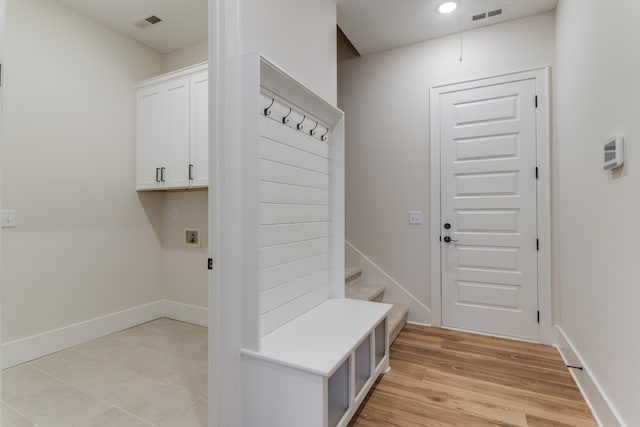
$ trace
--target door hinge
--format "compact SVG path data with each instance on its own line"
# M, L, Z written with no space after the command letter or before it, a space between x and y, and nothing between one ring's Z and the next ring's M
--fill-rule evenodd
M540 312L538 309L537 314L537 323L540 323Z
M213 270L213 260L212 258L208 258L207 266L208 270Z
M535 170L535 178L538 179L539 179L539 169L536 165Z
M536 241L536 250L539 251L539 238L537 238Z
M538 108L538 97L536 94L535 99L535 108Z

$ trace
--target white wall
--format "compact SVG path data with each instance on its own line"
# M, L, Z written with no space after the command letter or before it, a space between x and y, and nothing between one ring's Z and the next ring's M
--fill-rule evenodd
M335 0L241 0L242 52L249 53L258 51L274 62L333 105L337 103L336 38L336 29L337 21Z
M9 132L5 148L3 175L6 179L4 204L18 210L19 228L5 231L3 266L4 341L10 341L160 299L206 307L208 286L206 263L208 243L207 234L207 191L135 193L135 103L133 84L137 81L208 60L207 39L165 55L160 55L55 2L29 0L9 2L10 21L7 71ZM182 242L185 227L201 228L202 248L187 248ZM53 55L58 66L43 68L42 62ZM173 217L173 207L179 210L178 218Z
M204 190L165 192L162 211L163 221L162 253L161 278L162 294L164 299L176 302L203 307L207 307L208 293L208 272L206 262L208 255L208 191ZM201 244L200 248L184 246L184 236L185 228L200 228ZM174 209L178 209L177 218L174 216Z
M640 200L637 195L640 187L640 52L637 44L640 34L637 18L640 14L640 3L622 0L561 0L557 12L557 64L555 168L554 227L554 282L560 289L560 325L581 356L591 375L600 385L628 426L640 425L640 372L636 366L640 356L640 341L639 337L640 313L636 304L640 298L640 270L638 260L638 242L640 235ZM602 140L617 133L625 136L625 165L620 171L606 172L602 170Z
M2 285L3 338L6 342L160 299L158 266L161 261L162 194L135 193L135 100L132 84L162 72L162 56L53 1L43 0L8 0L7 7L5 61L3 65L5 100L5 136L2 161L3 207L17 210L18 228L3 230Z
M464 59L459 63L459 36L454 35L355 59L338 62L339 107L346 113L346 239L427 306L431 306L429 275L429 88L439 84L450 83L555 64L555 29L554 12L536 16L470 31L463 33ZM422 210L425 214L423 225L408 225L408 210Z
M169 72L173 71L196 64L207 61L208 59L208 38L201 41L164 55L163 62L163 72Z

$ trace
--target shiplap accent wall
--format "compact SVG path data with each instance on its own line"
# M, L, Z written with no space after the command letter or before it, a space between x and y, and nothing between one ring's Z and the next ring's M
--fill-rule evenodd
M287 126L276 120L260 114L258 119L259 181L259 259L260 337L267 334L330 298L331 294L331 173L332 169L330 137L325 142L304 132Z
M221 194L229 203L234 202L233 209L240 220L234 228L224 230L237 248L241 266L237 279L242 292L243 350L261 352L262 341L284 325L289 324L329 299L345 298L344 279L344 114L270 61L258 54L250 54L243 57L242 108L242 144L227 147L241 152L241 162L233 165L233 189Z

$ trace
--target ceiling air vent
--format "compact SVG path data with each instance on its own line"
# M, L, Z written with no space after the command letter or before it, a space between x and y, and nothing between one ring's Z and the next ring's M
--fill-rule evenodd
M472 16L472 21L477 21L483 19L485 19L487 16L487 14L483 12L483 13L476 14Z
M503 14L503 8L498 8L500 9L496 9L485 12L481 12L471 15L471 19L473 22L481 20L498 16Z
M148 26L162 22L162 19L154 15L152 15L134 24L137 27L141 29L148 27Z

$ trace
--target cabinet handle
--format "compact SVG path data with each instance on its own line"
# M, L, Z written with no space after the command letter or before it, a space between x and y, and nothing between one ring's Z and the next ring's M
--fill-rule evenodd
M161 167L160 170L160 178L161 182L165 182L165 172L166 168L165 167Z
M155 180L159 183L160 181L158 174L159 174L160 168L156 168Z
M189 171L188 178L189 180L193 180L194 179L193 176L193 169L194 165L193 164L189 164Z

